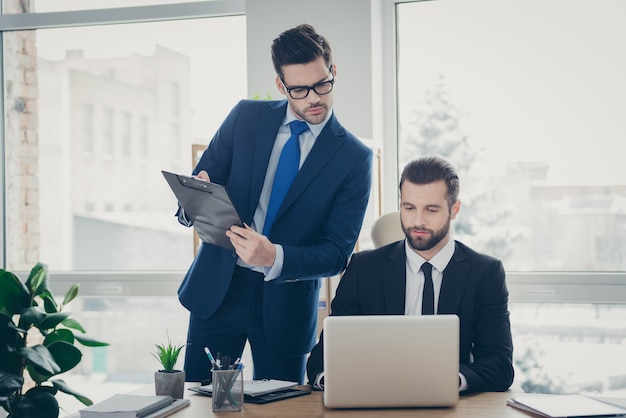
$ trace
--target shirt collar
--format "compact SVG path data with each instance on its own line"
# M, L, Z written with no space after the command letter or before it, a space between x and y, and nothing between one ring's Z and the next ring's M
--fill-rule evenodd
M430 260L426 260L411 248L406 239L405 240L405 250L407 262L413 273L417 274L420 270L422 264L427 261L439 272L443 272L453 256L455 247L454 240L450 239L442 249L434 256Z
M324 121L318 124L311 124L307 122L309 129L315 138L317 138L333 114L332 108L328 113L328 114ZM291 110L290 104L288 104L285 118L281 126L287 125L293 121L297 119Z

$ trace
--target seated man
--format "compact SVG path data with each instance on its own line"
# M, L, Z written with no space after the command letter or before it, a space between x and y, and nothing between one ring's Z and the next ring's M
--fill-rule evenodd
M407 163L403 171L400 182L400 205L401 223L406 239L369 251L362 251L354 254L339 284L331 306L331 315L387 315L456 314L460 319L460 355L459 390L464 392L505 391L511 386L513 379L512 353L513 349L508 307L508 292L505 281L505 272L501 261L475 251L451 238L451 220L455 219L460 209L459 190L459 178L454 168L446 161L437 157L424 157ZM308 382L316 389L323 389L323 331L319 342L313 349L307 363ZM394 273L401 277L400 285L395 288L389 285L390 274Z

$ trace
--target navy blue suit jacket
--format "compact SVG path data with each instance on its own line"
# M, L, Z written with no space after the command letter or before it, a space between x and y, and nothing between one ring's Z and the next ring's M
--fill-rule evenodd
M506 391L513 382L512 352L513 348L508 307L508 292L505 281L505 272L502 264L499 260L477 252L455 240L455 250L451 260L445 269L438 304L438 314L456 314L460 319L460 372L466 377L470 391ZM332 315L404 315L406 288L406 257L404 241L399 241L372 251L362 251L354 255L340 282L331 306ZM307 373L311 384L323 369L323 335L312 352L307 365Z
M284 262L281 275L275 280L265 283L263 296L265 328L269 338L276 343L276 348L286 355L307 354L315 343L320 279L344 271L361 229L371 187L372 150L341 126L333 114L318 137L285 198L269 236L270 241L282 245L284 252ZM213 138L192 173L207 170L212 182L225 185L243 221L250 225L259 201L270 156L277 133L286 113L287 101L243 100L234 107ZM236 253L204 242L178 290L179 301L194 315L203 319L210 317L220 305L230 284L236 262Z

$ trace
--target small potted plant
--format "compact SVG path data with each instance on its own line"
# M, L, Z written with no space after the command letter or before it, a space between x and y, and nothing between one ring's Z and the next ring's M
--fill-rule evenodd
M180 353L185 344L174 345L171 341L168 333L167 343L163 344L155 344L156 352L151 353L159 362L162 368L155 372L155 385L156 395L169 395L176 399L183 399L185 377L186 377L184 370L179 370L175 368Z

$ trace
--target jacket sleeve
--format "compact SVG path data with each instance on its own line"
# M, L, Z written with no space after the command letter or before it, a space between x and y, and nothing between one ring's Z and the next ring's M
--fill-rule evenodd
M496 260L493 265L481 299L476 301L476 315L473 328L472 349L473 361L467 364L460 364L460 372L466 377L468 384L468 390L472 392L497 391L505 391L511 386L514 376L514 371L512 361L513 346L510 325L510 315L508 309L508 292L505 282L505 272L501 262Z

